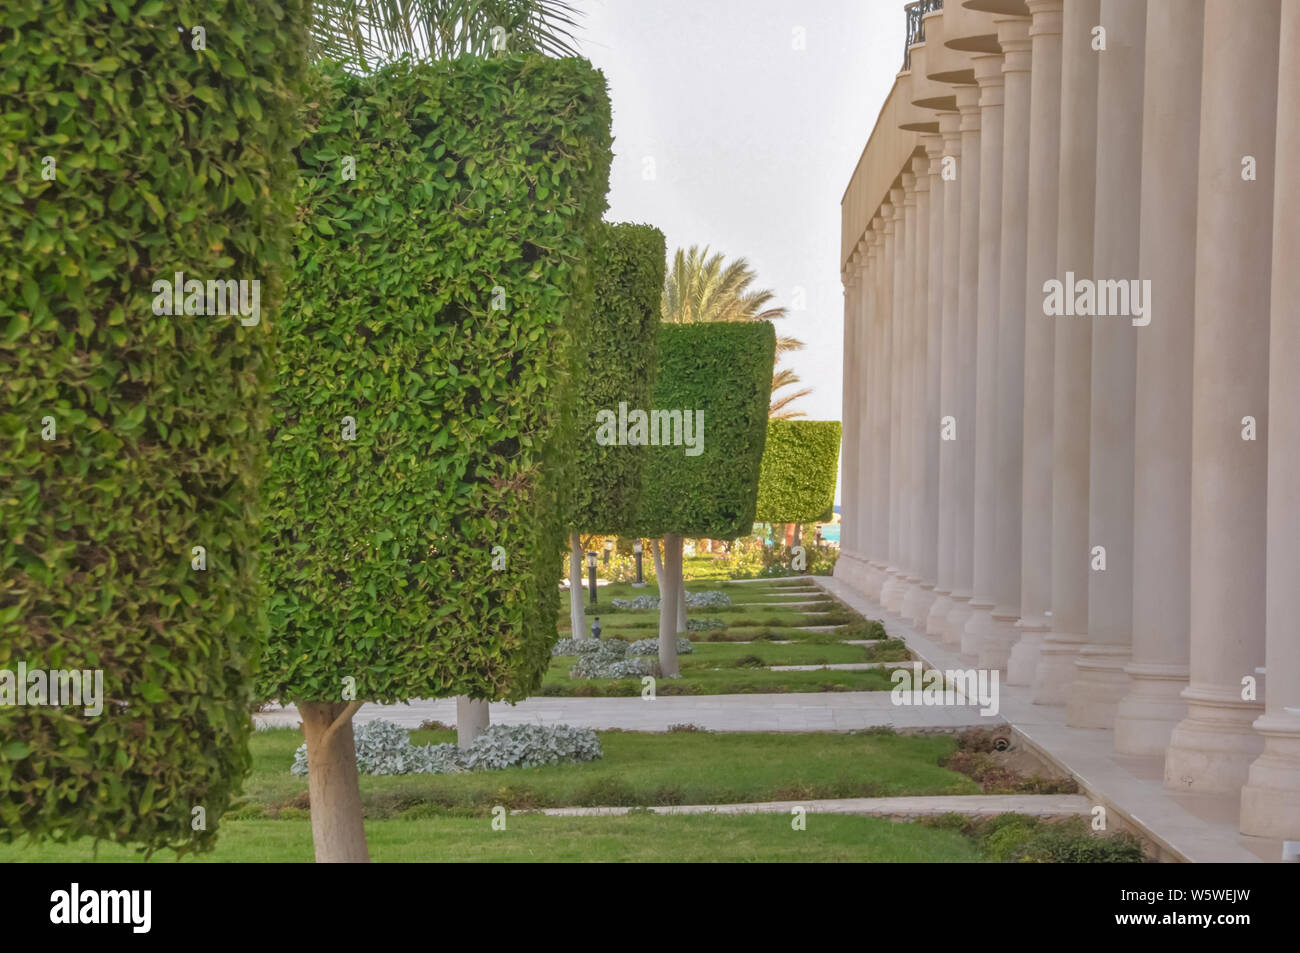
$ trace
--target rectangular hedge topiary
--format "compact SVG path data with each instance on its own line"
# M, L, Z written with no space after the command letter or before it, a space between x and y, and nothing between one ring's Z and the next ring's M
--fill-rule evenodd
M263 457L271 320L289 263L297 99L303 89L306 9L301 1L213 0L201 8L170 2L82 2L64 11L34 0L16 0L0 17L0 112L6 116L0 158L6 248L0 266L0 603L0 671L71 669L102 673L102 709L0 704L0 836L97 837L152 847L207 848L248 766L252 669L260 640L255 503ZM260 320L207 313L156 314L154 281L170 282L179 271L187 281L260 281ZM204 23L207 44L177 28ZM17 688L0 673L0 694Z
M352 686L357 700L392 701L415 697L523 698L540 683L556 633L555 553L561 548L572 469L575 398L574 351L588 327L592 288L590 260L608 185L611 115L603 76L582 60L509 56L387 67L363 79L326 69L314 78L301 157L298 266L281 329L267 528L271 634L260 692L284 700L338 702Z
M582 368L579 374L576 459L571 527L585 533L617 532L635 520L642 487L643 470L649 459L650 445L603 445L597 440L599 412L618 413L622 402L629 410L648 409L653 401L663 284L666 264L666 245L663 233L650 225L604 224L595 260L595 296L591 328L582 343Z
M787 523L829 520L833 509L841 435L841 423L836 421L769 420L757 499L756 518L759 522Z
M669 532L685 536L730 539L749 534L753 527L757 489L765 440L776 335L770 322L666 324L661 327L654 409L704 411L702 453L687 456L685 446L655 446L652 451L636 527L642 536L658 536Z

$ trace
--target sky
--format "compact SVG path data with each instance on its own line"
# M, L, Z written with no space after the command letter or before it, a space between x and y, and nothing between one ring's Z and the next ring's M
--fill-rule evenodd
M794 405L812 419L841 419L843 289L840 280L840 200L901 63L906 25L901 0L570 0L583 15L576 37L578 50L607 76L613 110L614 159L606 220L654 224L665 233L670 260L675 249L699 243L732 258L744 256L758 274L754 286L774 291L775 303L792 309L776 329L805 341L806 348L783 359L813 391Z

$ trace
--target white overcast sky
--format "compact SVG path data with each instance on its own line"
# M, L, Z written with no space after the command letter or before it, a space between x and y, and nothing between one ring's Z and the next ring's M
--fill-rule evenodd
M814 391L796 405L811 419L840 419L843 297L839 271L840 199L902 60L905 24L901 0L571 0L585 15L577 35L578 48L608 79L613 109L614 158L607 220L651 223L665 232L669 252L698 243L731 258L745 256L757 273L756 286L774 290L777 304L792 306L797 288L805 289L806 307L778 324L778 331L799 337L808 346L785 360ZM656 177L648 182L641 173L646 156L654 159ZM802 30L804 49L796 49L796 30Z

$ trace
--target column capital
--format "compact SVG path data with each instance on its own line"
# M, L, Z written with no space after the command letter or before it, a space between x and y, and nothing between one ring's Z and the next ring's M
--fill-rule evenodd
M916 203L916 177L911 171L905 171L901 174L904 196L903 205L906 207L914 207Z
M930 174L933 175L938 171L934 168L934 162L943 156L943 137L938 133L924 133L920 137L922 143L926 150L927 154L931 161Z
M1061 35L1063 28L1063 0L1027 0L1027 4L1032 20L1030 31L1031 37L1042 35Z
M979 105L981 109L998 108L1003 107L1005 81L1002 73L1003 55L998 53L995 54L975 55L972 59L976 79L980 92Z
M1002 73L1029 72L1031 68L1031 56L1032 42L1029 35L1030 19L1023 17L995 17L998 33L998 40L1003 53Z
M961 148L960 133L963 119L959 113L944 113L939 116L940 131L945 155L957 156L961 154Z
M915 190L918 193L930 191L930 169L931 161L928 156L914 156L911 161L911 169L915 179Z
M980 131L980 121L981 92L979 86L962 86L957 88L957 101L960 117L960 132L966 132Z

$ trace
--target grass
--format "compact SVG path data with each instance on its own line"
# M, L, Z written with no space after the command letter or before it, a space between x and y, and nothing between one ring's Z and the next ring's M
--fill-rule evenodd
M711 804L810 798L980 793L977 783L940 765L958 750L953 736L911 736L888 733L740 733L672 732L664 734L610 731L599 733L604 757L597 762L450 775L367 776L360 779L363 802L369 818L385 819L437 811L485 812L498 803L513 809L578 806L648 806L678 804ZM238 814L248 820L305 808L307 783L287 770L302 736L297 730L275 729L256 733L252 739L253 772L244 787L246 804ZM454 731L415 731L411 741L420 744L455 741Z
M565 818L530 815L509 816L504 831L493 830L489 818L450 817L367 821L366 830L372 860L384 862L527 862L550 861L637 862L835 862L976 862L984 859L975 842L958 831L871 818L824 815L808 815L804 831L793 830L789 815L699 816L665 816L634 814L623 817ZM313 858L310 821L223 821L219 844L212 853L185 861L232 862L311 862ZM120 862L144 859L127 848L105 842L94 856L89 841L64 845L46 844L29 847L0 844L0 861L83 861ZM170 862L172 854L160 852L154 862Z
M737 667L715 668L695 655L679 656L681 677L677 679L657 679L656 694L666 696L808 692L888 691L894 688L887 671L879 670L836 671L826 670L773 672L760 667ZM567 674L574 661L569 658L555 658L545 678L540 694L545 696L592 697L628 697L642 694L641 678L602 679L570 679ZM739 646L745 649L756 649L760 646Z

